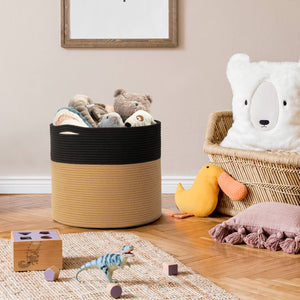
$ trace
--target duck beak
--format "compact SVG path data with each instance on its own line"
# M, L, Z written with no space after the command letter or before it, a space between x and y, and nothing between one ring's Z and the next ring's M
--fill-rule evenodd
M225 172L222 172L218 178L218 182L219 186L226 195L230 198L235 201L239 201L246 197L247 193L247 189L245 185L244 184L239 182L232 178L229 174L224 171Z

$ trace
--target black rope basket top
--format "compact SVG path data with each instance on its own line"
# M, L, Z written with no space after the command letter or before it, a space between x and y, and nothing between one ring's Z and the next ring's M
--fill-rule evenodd
M115 128L87 128L70 125L55 126L50 123L51 149L51 160L56 162L78 164L104 164L108 165L117 164L127 164L147 162L159 159L161 156L161 123L157 120L155 125L128 128L127 127Z

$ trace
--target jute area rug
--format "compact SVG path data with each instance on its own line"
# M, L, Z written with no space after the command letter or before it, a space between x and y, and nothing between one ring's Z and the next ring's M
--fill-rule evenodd
M43 271L19 272L14 272L12 268L12 249L10 240L0 240L0 299L20 299L24 300L37 299L114 299L106 293L107 280L103 272L99 269L86 269L79 274L80 283L75 280L75 273L80 266L89 261L107 253L117 253L123 245L133 245L135 257L128 259L132 266L116 270L113 274L113 278L117 279L122 289L121 299L215 299L237 299L235 297L184 265L168 254L146 241L133 234L115 231L106 231L102 232L92 232L62 235L63 245L64 268L60 271L59 279L53 283L45 280ZM178 276L163 275L162 264L167 261L178 263Z

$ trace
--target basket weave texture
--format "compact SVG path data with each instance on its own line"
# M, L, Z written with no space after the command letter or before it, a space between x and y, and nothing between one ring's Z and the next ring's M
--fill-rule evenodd
M223 214L233 216L254 204L271 201L291 204L296 205L300 205L300 154L292 152L251 151L222 147L219 145L226 135L233 122L231 110L212 113L209 117L204 145L204 152L208 154L210 162L221 167L234 178L247 186L248 194L242 201L233 201L222 192L220 192L218 205L216 210Z
M161 123L157 120L155 125L148 126L127 128L85 128L69 125L56 126L50 125L51 149L52 199L52 216L54 220L66 225L89 228L125 228L143 225L157 220L161 215Z

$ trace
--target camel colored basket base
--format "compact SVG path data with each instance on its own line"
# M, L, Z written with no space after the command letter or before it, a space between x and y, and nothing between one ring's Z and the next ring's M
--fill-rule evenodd
M234 178L247 186L248 194L246 198L241 201L234 201L227 197L224 193L220 192L217 211L230 216L234 216L251 205L263 202L278 202L296 205L300 205L300 154L287 152L253 151L225 148L219 145L226 135L233 122L231 111L221 111L210 115L208 122L204 146L204 152L208 154L210 162L221 167Z
M161 215L161 161L159 159L154 161L134 164L114 165L102 165L74 164L51 162L52 178L52 216L54 220L67 225L79 227L96 228L123 228L143 225L157 220Z

